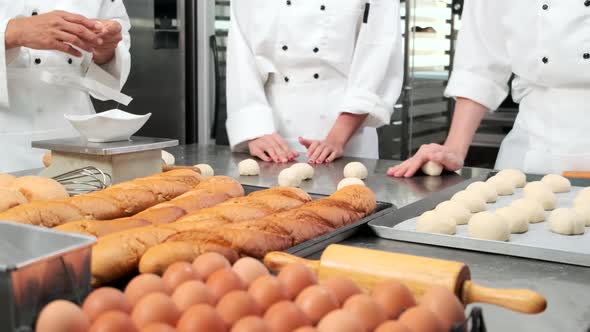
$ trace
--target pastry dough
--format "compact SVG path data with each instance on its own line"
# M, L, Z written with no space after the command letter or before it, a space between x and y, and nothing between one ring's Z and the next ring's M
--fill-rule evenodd
M256 176L260 174L260 168L258 162L252 159L248 159L241 161L238 165L239 176Z
M339 182L337 186L337 190L340 190L344 188L345 187L353 185L363 185L364 187L365 183L363 181L357 178L345 178Z
M575 235L584 234L585 230L585 223L584 218L580 215L573 209L559 208L552 212L549 218L549 226L551 231L563 235Z
M210 177L214 176L214 170L210 165L206 164L198 164L193 167L195 167L199 169L203 178L206 179Z
M500 171L497 175L497 176L502 177L509 179L516 188L522 188L526 185L527 181L527 178L525 173L519 170L515 169L507 169Z
M496 188L493 184L485 182L479 181L471 184L467 187L466 191L472 191L478 195L483 196L487 203L492 203L497 201L498 195Z
M468 234L470 237L489 240L504 241L509 240L510 232L508 222L501 217L493 213L486 211L473 215L468 224Z
M554 193L563 193L570 192L571 190L571 182L566 178L560 175L554 174L548 174L540 181L547 184L551 189Z
M443 169L442 165L432 161L429 161L423 165L421 169L423 173L424 173L429 176L440 176L442 173Z
M343 174L345 178L357 178L363 180L367 178L368 176L368 170L365 165L359 162L353 162L349 163L344 167Z
M529 223L537 223L545 221L545 212L543 206L538 202L534 200L526 199L520 199L512 202L511 206L524 211L528 217Z
M451 199L452 201L456 201L461 203L465 205L472 213L476 213L481 212L486 210L486 202L484 198L480 195L475 194L472 192L464 191L460 191L454 195Z
M471 211L463 204L459 202L455 201L446 201L437 205L434 211L439 211L444 213L449 216L452 217L457 225L462 225L467 224L471 216Z
M313 178L314 174L314 169L310 164L304 163L297 163L290 167L290 168L295 170L298 173L302 180L308 180Z
M529 218L526 211L517 208L512 206L508 207L500 208L495 211L495 215L496 214L501 217L508 222L509 228L511 233L524 233L528 231L529 223Z
M447 214L443 212L434 210L436 211L428 211L422 214L418 219L416 223L416 232L433 233L437 233L441 234L454 235L456 232L456 222L454 218Z
M490 178L485 182L491 184L495 187L495 188L498 195L503 196L508 196L514 194L516 186L515 186L513 181L506 177L500 177L497 175Z

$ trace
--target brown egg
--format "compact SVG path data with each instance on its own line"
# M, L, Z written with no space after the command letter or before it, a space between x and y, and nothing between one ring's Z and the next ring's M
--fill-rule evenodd
M204 254L197 257L193 262L193 267L196 272L204 279L202 280L207 280L210 276L212 274L218 270L223 268L230 269L231 265L227 259L223 255L213 252L209 252Z
M264 320L270 328L272 332L290 332L300 327L311 325L311 322L298 306L289 301L281 301L271 306L264 315Z
M262 313L258 305L251 295L247 291L236 290L228 293L218 302L216 309L228 327L231 326L239 320L244 317L252 315L261 315Z
M169 296L163 293L152 293L142 298L135 306L131 316L133 321L138 328L142 328L153 322L162 322L174 326L180 317L181 313Z
M384 311L368 294L358 294L357 295L351 296L343 305L342 309L357 317L366 331L371 331L387 319Z
M301 263L292 263L283 268L278 275L278 278L285 286L290 299L294 299L302 290L311 285L317 284L317 276L313 272L313 271Z
M90 320L92 322L102 314L108 311L120 311L126 313L130 313L132 308L131 304L122 292L117 289L110 287L102 287L91 292L84 302L82 308Z
M454 323L458 323L460 324L464 322L466 318L464 312L465 308L456 296L449 289L439 286L437 286L430 289L420 300L420 305L428 309L437 316L442 323L445 331L450 331Z
M130 281L124 290L124 294L132 306L135 306L139 301L143 297L152 293L159 292L169 294L170 291L165 285L160 277L154 274L141 274Z
M192 263L182 262L178 262L169 266L166 270L162 277L162 282L163 280L165 286L173 292L178 286L187 281L194 280L201 280L200 276L193 268Z
M323 317L330 312L339 308L339 302L335 295L326 287L319 285L312 285L303 290L297 297L295 303L307 316L311 320L313 325L317 324L321 319Z
M90 322L83 310L73 303L63 300L57 300L50 303L44 307L40 314L36 324L36 332L86 332L90 326Z
M244 286L239 276L235 272L230 269L220 269L211 275L208 279L206 284L214 298L215 302L217 302L226 294L234 290L243 290Z
M377 302L383 309L388 319L397 319L403 311L416 305L415 299L407 287L395 280L387 280L375 286L372 291L371 295L375 302Z
M264 312L275 303L280 301L289 299L286 289L279 279L270 275L266 275L255 280L249 287L248 291L258 304L263 312Z
M391 321L391 320L383 323L377 327L377 329L373 332L412 332L408 327L399 321Z
M136 332L138 331L129 315L127 313L119 311L108 311L98 316L90 328L89 332L118 332L122 331L129 332Z
M178 332L224 332L228 331L222 318L212 306L205 304L197 304L188 309L181 317L176 327Z
M260 277L269 274L268 269L259 261L253 258L249 257L243 257L234 263L232 268L238 275L246 286L248 286L254 281Z
M190 307L196 304L201 304L201 303L213 305L215 304L214 298L213 296L207 287L203 282L195 280L184 282L184 283L177 287L172 296L173 301L181 312L186 310Z
M307 327L302 327L295 330L294 332L318 332L318 330L313 327L309 326L305 326Z
M399 319L400 322L408 327L409 330L413 332L446 332L441 321L431 311L426 308L422 306L416 306L403 312Z
M266 323L262 318L255 316L249 316L241 319L232 327L231 332L272 332Z
M157 323L151 323L141 330L140 332L176 332L175 328L167 324L159 322L155 322ZM121 332L125 331L121 330Z
M342 276L337 276L321 281L321 284L331 290L336 296L340 304L343 305L346 300L350 297L354 295L362 293L361 289L350 279Z
M361 332L365 331L363 326L359 319L355 316L346 311L342 310L335 310L328 314L321 320L317 326L317 330L320 332L332 332L336 331L341 332Z

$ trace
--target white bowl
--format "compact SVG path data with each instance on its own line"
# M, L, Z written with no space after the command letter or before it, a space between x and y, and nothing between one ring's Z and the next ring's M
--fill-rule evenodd
M122 141L129 140L131 136L139 130L147 121L150 117L151 113L143 115L137 115L125 112L117 109L113 109L105 112L89 115L63 115L73 126L78 132L90 142L96 142L100 143Z

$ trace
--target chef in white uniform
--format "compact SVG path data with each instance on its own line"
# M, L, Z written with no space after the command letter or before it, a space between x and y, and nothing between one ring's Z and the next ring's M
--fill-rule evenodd
M278 1L258 0L233 0L231 8L231 26L229 34L227 68L227 96L228 110L227 131L233 151L246 151L266 161L284 162L295 157L298 152L307 152L310 162L321 163L330 161L342 155L378 159L378 141L376 128L388 124L396 101L401 91L403 71L403 46L401 42L399 0L282 0Z
M431 160L441 163L449 170L457 170L463 166L463 162L478 126L486 113L497 109L509 92L508 82L512 73L516 75L512 85L514 100L521 105L514 127L502 143L496 165L497 169L515 168L530 173L559 173L566 170L581 171L590 171L590 0L517 0L471 0L465 2L462 27L459 38L453 73L446 91L447 96L457 98L454 118L448 138L444 145L433 144L422 147L414 157L388 171L391 176L412 176L426 161Z
M118 91L127 79L130 67L130 40L128 32L130 23L122 0L87 0L81 1L59 0L28 0L22 1L0 0L0 147L4 156L0 159L0 173L42 167L42 151L31 149L31 141L76 136L76 132L64 118L63 114L88 114L94 112L88 91L65 86L59 82L86 77L92 63L99 65L110 77L115 86L109 87Z

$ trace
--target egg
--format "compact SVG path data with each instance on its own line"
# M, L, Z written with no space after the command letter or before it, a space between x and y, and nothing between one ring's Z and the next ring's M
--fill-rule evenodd
M344 304L345 301L351 296L362 293L361 289L350 279L342 276L336 276L325 280L321 281L321 284L332 291L338 299L340 305Z
M229 269L221 269L212 274L208 279L206 284L210 291L213 296L215 302L219 301L224 295L234 290L241 290L245 288L243 283L240 278L233 270Z
M399 321L386 321L377 327L374 332L411 332L406 325L405 325Z
M206 304L197 304L186 310L177 323L176 328L178 332L226 332L228 331L223 320L214 307Z
M119 311L109 311L105 312L96 318L94 322L90 328L89 332L118 332L122 331L129 332L136 332L138 331L134 324L132 320L127 313Z
M236 290L228 293L220 300L216 307L217 310L227 326L231 326L239 320L244 317L252 315L261 315L262 313L258 305L251 295L247 291Z
M311 285L317 284L317 278L315 274L308 267L301 263L291 263L281 270L278 275L278 279L285 285L288 295L290 299L294 299L302 290Z
M142 328L153 322L162 322L174 326L178 320L181 313L169 296L163 293L152 293L142 298L134 307L131 316L133 321L137 327Z
M447 332L443 327L442 322L438 319L436 315L426 308L422 306L416 306L403 312L399 319L400 322L408 327L409 330L413 332Z
M241 319L232 327L231 332L272 332L266 323L262 318L255 316L249 316Z
M130 303L123 293L117 289L110 287L104 287L97 289L90 293L83 303L82 309L91 321L92 322L103 313L114 310L126 313L130 313L132 308Z
M337 298L327 287L319 285L312 285L303 290L297 297L295 303L306 315L310 319L314 325L318 323L323 316L334 310L339 308L339 303Z
M294 332L318 332L318 330L313 327L309 326L304 326L306 327L302 327L295 330Z
M311 325L311 322L298 306L289 301L281 301L271 306L264 315L264 319L272 332L290 332L300 327Z
M206 280L216 271L224 268L229 269L231 268L231 264L224 256L218 253L212 252L208 252L199 256L194 260L192 264L195 271L205 280Z
M365 331L371 331L387 319L387 317L384 311L372 298L372 297L366 294L356 294L358 295L351 296L343 305L342 309L357 317L362 325Z
M248 286L254 281L260 277L269 274L268 269L259 261L253 258L249 257L244 257L235 262L232 268L235 273L240 277L245 285Z
M388 319L397 319L403 311L416 305L415 299L410 291L407 287L395 280L387 280L376 285L372 290L371 295L375 302L381 306L385 313Z
M196 304L201 304L201 303L213 305L215 304L214 298L210 291L204 283L200 281L194 280L185 282L177 287L172 295L172 299L175 304L180 311L185 311L190 307Z
M428 309L437 316L443 325L444 331L450 331L455 323L463 323L466 319L464 310L466 310L455 294L446 288L445 287L437 286L427 291L420 300L420 305Z
M50 303L44 307L40 314L36 324L36 332L86 332L90 326L90 321L82 309L73 303L63 300L57 300Z
M124 290L124 294L132 306L135 306L140 299L145 296L157 292L164 293L168 294L170 291L165 285L161 278L154 274L141 274L130 281Z
M265 275L255 280L249 287L248 292L258 304L262 311L264 312L275 303L280 301L289 299L288 294L286 289L279 279L270 275Z
M348 312L343 310L335 310L328 314L321 320L317 326L317 330L320 332L332 332L336 331L341 332L359 332L364 331L364 327L360 321L356 316L352 315Z
M187 281L194 280L201 280L200 276L193 268L192 264L187 262L176 262L168 267L162 276L162 280L167 288L173 291L181 284Z
M155 322L157 323L151 323L141 330L140 332L176 332L175 328L167 324L159 322ZM121 332L125 331L121 330Z

